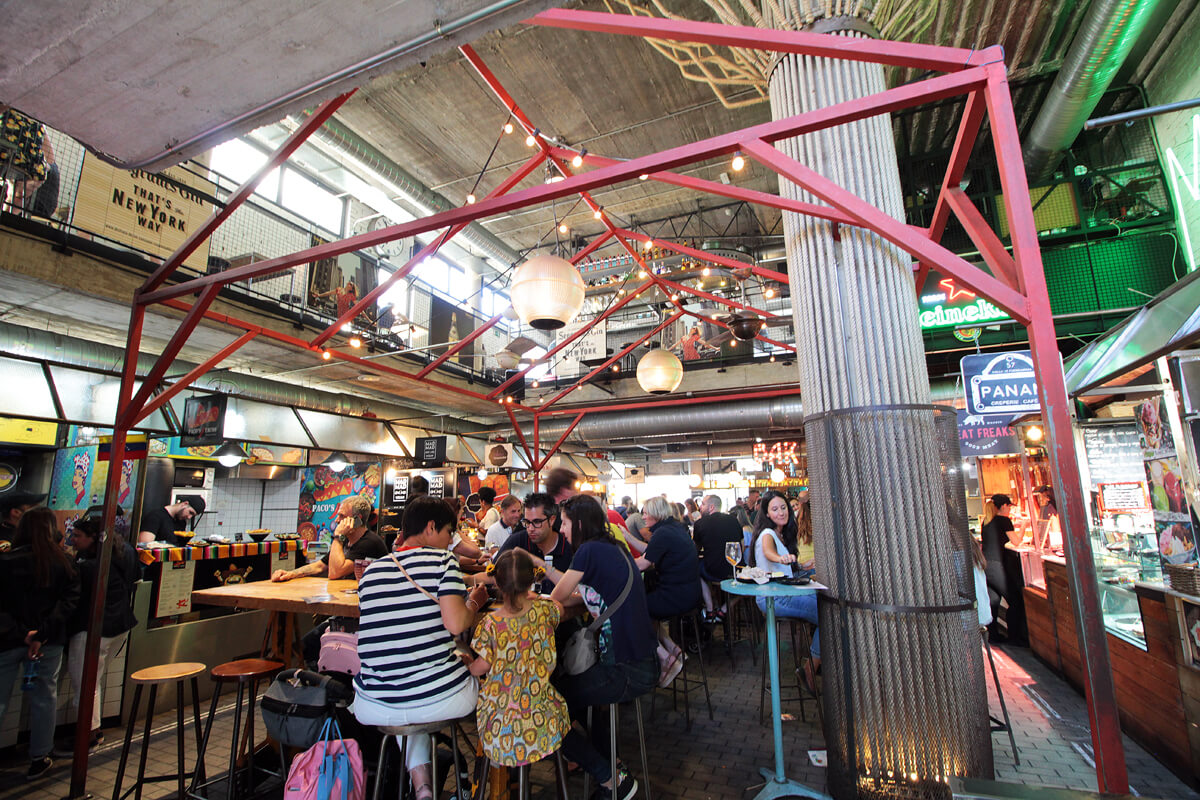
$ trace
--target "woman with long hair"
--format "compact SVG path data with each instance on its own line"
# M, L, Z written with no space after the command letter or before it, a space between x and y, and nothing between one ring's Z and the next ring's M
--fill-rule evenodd
M656 637L647 608L645 592L632 556L611 533L604 510L594 497L576 494L563 505L560 533L574 546L574 558L565 573L535 557L533 562L546 571L546 577L556 585L550 597L566 606L583 604L594 617L615 605L628 583L631 590L597 633L599 652L596 664L577 675L558 674L553 683L566 700L571 721L582 723L587 707L630 701L652 690L659 680ZM574 724L563 740L563 753L582 767L616 800L628 800L637 792L637 781L609 762L607 715L597 714L589 738Z
M769 572L783 572L788 578L796 574L795 567L800 562L804 569L811 569L812 560L811 525L806 526L808 540L805 544L807 559L801 563L799 557L799 524L787 498L779 491L769 490L761 498L754 524L753 565ZM815 673L821 663L816 593L775 598L775 612L778 617L803 619L815 625L810 652L811 660L806 666L805 677L810 690L815 690ZM765 614L765 597L755 600Z
M1023 596L1024 582L1019 553L1005 545L1020 545L1021 536L1015 529L1009 515L1013 506L1010 497L997 493L985 501L981 533L982 555L986 561L985 571L993 620L988 627L993 640L1004 641L999 628L999 615L1001 600L1006 601L1008 608L1005 616L1008 642L1020 646L1027 646L1027 629Z
M34 508L25 512L18 523L13 550L0 555L0 719L4 715L17 675L34 673L31 690L27 694L29 705L31 762L26 777L37 778L52 766L51 752L55 727L58 677L70 619L80 601L80 580L70 558L61 546L62 536L53 512L45 508Z

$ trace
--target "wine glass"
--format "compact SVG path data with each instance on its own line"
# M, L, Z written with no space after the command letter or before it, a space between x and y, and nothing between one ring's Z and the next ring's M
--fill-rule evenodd
M736 566L741 557L741 543L733 541L725 543L725 558L730 565L733 571L733 575L735 580L737 579L737 571Z

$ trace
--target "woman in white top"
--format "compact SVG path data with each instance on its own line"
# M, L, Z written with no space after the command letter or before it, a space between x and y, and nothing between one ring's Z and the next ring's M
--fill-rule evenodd
M789 577L794 575L794 567L797 562L796 550L798 533L798 524L787 497L771 489L762 496L754 523L753 553L754 557L753 565L769 572L782 572ZM775 598L775 614L780 617L804 619L815 626L819 625L816 593ZM810 653L812 657L811 668L814 673L820 664L819 629L814 629ZM765 614L765 598L759 597L756 602ZM806 672L806 678L813 689L812 673Z

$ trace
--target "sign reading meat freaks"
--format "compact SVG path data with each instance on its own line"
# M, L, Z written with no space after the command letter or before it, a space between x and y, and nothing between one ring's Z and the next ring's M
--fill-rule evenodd
M186 399L182 433L180 437L180 446L187 447L222 444L223 439L223 430L227 399L226 395L218 394L195 396Z

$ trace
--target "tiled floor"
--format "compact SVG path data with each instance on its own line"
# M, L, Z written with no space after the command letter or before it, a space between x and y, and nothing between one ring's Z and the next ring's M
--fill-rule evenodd
M746 646L739 646L738 671L733 671L723 650L710 648L707 657L715 720L700 712L690 732L684 730L683 713L670 711L670 692L659 692L656 718L647 719L647 738L655 798L697 800L745 797L744 790L760 781L757 769L770 763L772 756L770 727L757 725L758 669L751 665ZM1024 649L994 649L1021 757L1021 767L1014 767L1006 733L993 733L997 780L1095 790L1095 776L1089 760L1090 744L1083 698ZM40 781L26 782L24 752L0 753L0 797L27 800L58 800L68 795L70 770L65 760ZM1146 752L1126 738L1125 742L1131 787L1140 796L1171 799L1200 798ZM811 765L807 751L823 748L823 740L810 701L807 722L788 720L784 725L788 775L818 789L824 789L824 769ZM111 797L120 747L120 731L109 730L107 743L91 760L88 787L99 798ZM174 770L173 713L159 715L148 761L148 774ZM210 771L226 763L233 715L227 708L215 725L209 759ZM622 757L638 775L640 771L633 714L631 708L622 710ZM551 768L546 763L533 768L534 797L553 798ZM174 783L148 784L142 796L149 800L174 794ZM572 778L572 796L582 797L579 778ZM195 742L189 737L188 759L194 758ZM785 705L785 711L800 716L795 703ZM130 759L136 771L137 739ZM693 711L703 710L701 700L693 699ZM278 785L265 795L280 797ZM217 788L212 797L221 800L223 793ZM992 711L1000 713L993 695Z

